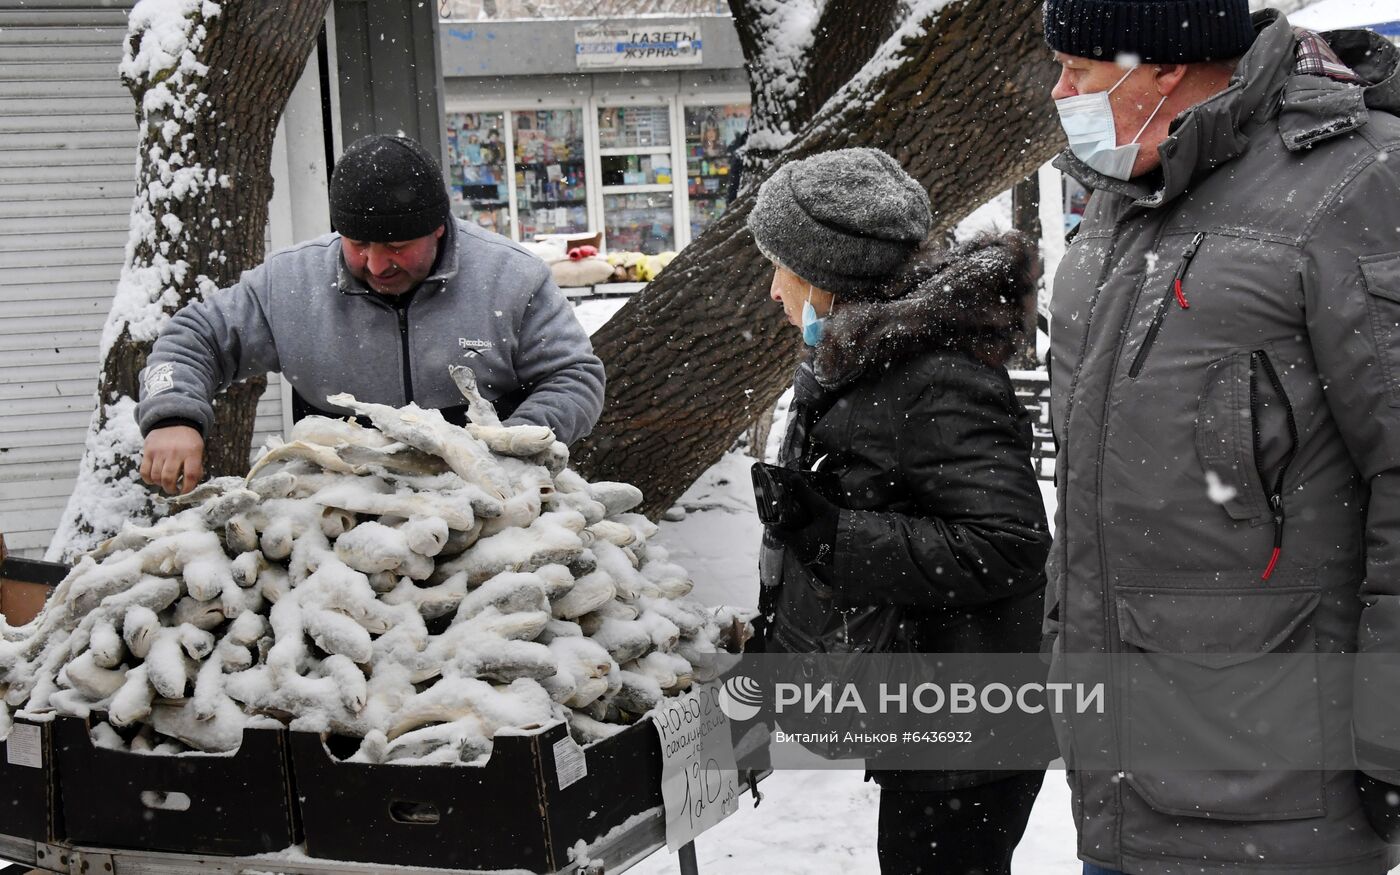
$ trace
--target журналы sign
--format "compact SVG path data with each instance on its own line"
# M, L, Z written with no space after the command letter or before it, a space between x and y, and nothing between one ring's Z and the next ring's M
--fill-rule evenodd
M590 25L576 28L576 64L581 68L672 66L680 64L699 64L702 60L702 39L700 26L696 23L649 23L644 27L634 27L621 24Z

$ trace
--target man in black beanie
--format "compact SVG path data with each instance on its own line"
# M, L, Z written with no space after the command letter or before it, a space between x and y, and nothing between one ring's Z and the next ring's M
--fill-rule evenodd
M180 309L157 339L144 371L137 420L145 438L141 475L170 493L193 489L203 472L204 437L213 422L212 398L234 381L270 371L280 372L293 388L295 414L348 415L326 402L328 396L346 391L362 401L401 406L411 403L440 410L448 420L462 424L467 408L448 371L452 364L470 365L483 394L494 403L507 424L545 425L567 444L589 432L601 411L605 374L585 332L542 261L504 237L453 218L439 165L423 146L405 137L369 136L349 146L335 167L330 186L331 218L337 232L274 254L234 285Z
M1070 146L1056 164L1094 192L1054 282L1052 302L1052 419L1058 439L1056 541L1051 554L1046 626L1055 680L1075 682L1087 663L1129 683L1108 685L1106 720L1095 724L1063 719L1060 732L1086 874L1379 875L1394 865L1395 815L1400 803L1400 631L1400 51L1365 30L1319 34L1297 30L1276 10L1249 14L1246 0L1047 0L1044 31L1063 71L1053 94Z
M353 143L334 168L329 193L332 224L341 235L344 259L352 274L380 295L401 295L414 288L427 277L437 259L440 241L451 218L449 203L440 170L431 155L420 144L406 137L370 136Z

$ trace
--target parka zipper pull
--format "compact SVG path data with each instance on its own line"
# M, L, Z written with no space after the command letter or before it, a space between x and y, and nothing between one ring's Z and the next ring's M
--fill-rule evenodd
M1177 301L1180 307L1184 310L1189 309L1190 305L1184 294L1181 278L1179 278L1174 281L1174 290Z
M1262 464L1262 438L1257 405L1257 384L1259 371L1263 371L1284 408L1287 418L1290 446L1281 461L1272 488L1268 490L1268 500L1272 513L1275 532L1273 551L1268 566L1260 578L1267 582L1275 571L1281 557L1286 516L1284 501L1286 475L1298 448L1298 430L1293 410L1277 372L1265 351L1259 350L1251 354L1250 383L1250 403L1253 432L1255 460L1261 482L1268 483Z
M1261 577L1262 581L1268 581L1274 572L1280 560L1283 543L1284 521L1285 523L1282 494L1275 494L1269 497L1269 502L1273 511L1273 517L1275 533L1273 549L1269 563Z
M1206 236L1204 232L1198 232L1186 249L1182 260L1175 274L1173 284L1174 293L1179 306L1184 310L1190 308L1190 304L1185 295L1183 284L1185 275L1198 252L1200 247Z
M1182 310L1190 309L1190 304L1185 295L1183 282L1186 273L1206 236L1204 232L1198 232L1187 247L1174 276L1171 288L1160 298L1154 315L1142 343L1129 368L1129 377L1135 379L1139 376L1162 328L1172 300L1174 296Z

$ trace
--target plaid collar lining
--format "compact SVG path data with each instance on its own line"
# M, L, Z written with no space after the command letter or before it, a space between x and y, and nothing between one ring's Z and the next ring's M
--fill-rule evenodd
M1296 61L1294 70L1295 74L1320 76L1348 84L1366 85L1370 84L1344 63L1320 34L1301 28L1294 28L1298 39L1295 54Z

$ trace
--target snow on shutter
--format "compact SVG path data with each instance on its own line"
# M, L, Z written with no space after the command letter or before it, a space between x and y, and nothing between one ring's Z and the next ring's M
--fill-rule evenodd
M19 10L0 9L0 530L11 550L24 557L44 551L72 489L95 399L99 339L123 261L135 175L137 136L132 99L117 76L130 1L39 0ZM282 429L281 386L274 379L259 405L255 446Z

